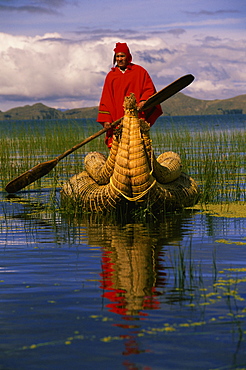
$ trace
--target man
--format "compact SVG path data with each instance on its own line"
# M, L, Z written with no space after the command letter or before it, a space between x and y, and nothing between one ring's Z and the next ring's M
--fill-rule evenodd
M126 43L116 43L114 58L113 63L115 65L107 75L105 81L100 102L99 111L97 121L102 124L105 128L109 127L111 123L124 116L123 104L125 96L129 96L130 93L134 93L138 104L138 109L140 109L148 98L153 95L156 91L155 87L147 71L141 66L131 63L132 57L128 47ZM149 111L139 113L139 118L145 118L150 124L152 126L158 117L162 114L162 110L160 104L153 109L152 107ZM109 129L106 134L105 143L111 149L113 137L113 129Z

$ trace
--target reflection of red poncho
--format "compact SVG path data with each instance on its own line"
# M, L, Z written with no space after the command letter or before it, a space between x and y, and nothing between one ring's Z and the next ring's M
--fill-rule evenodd
M138 105L141 100L146 100L156 92L154 85L147 71L141 66L130 63L127 67L126 71L123 73L116 67L111 70L106 77L100 103L97 121L102 124L107 121L111 123L124 116L123 104L125 96L128 96L134 92ZM147 117L147 120L152 126L156 120L162 113L160 105L156 106L154 109L150 107L150 112L146 111L139 114L140 119ZM110 148L111 144L113 131L112 129L107 131L106 136L106 143ZM151 112L150 116L147 115Z

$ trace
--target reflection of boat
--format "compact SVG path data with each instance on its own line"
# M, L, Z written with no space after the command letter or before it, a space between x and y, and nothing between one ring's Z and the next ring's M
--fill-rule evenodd
M161 279L158 273L158 269L159 265L158 260L160 249L153 245L153 241L151 237L145 234L145 229L138 224L127 225L124 232L120 235L119 230L115 229L115 233L111 231L111 244L103 248L102 262L101 287L104 291L103 296L110 302L105 305L109 310L125 317L130 315L144 315L142 310L159 308L158 293L155 287L164 285L164 275Z
M108 215L93 214L76 217L70 214L49 214L45 212L42 204L22 197L8 196L8 203L17 206L8 211L8 218L15 219L18 226L22 224L25 230L30 230L25 237L25 243L33 242L34 237L36 243L44 238L43 231L51 242L52 248L60 249L62 244L70 246L78 251L90 248L94 249L99 247L102 252L101 261L98 265L102 268L100 272L100 287L102 291L102 295L105 299L105 307L110 311L118 314L125 319L132 316L136 318L146 316L146 311L160 308L160 294L166 294L166 286L168 275L167 265L164 246L178 246L183 239L183 232L187 233L182 224L187 224L186 216L191 224L191 210L180 213L166 216L163 221L151 223L120 223Z
M166 295L166 286L169 272L166 268L167 262L163 245L177 246L183 238L182 234L183 230L182 225L184 214L180 215L173 215L167 216L163 222L145 225L141 223L114 224L104 216L101 220L90 216L90 220L83 218L73 218L73 222L78 222L78 229L83 229L86 225L86 235L88 239L88 245L92 247L100 246L102 253L100 280L100 287L102 290L102 295L105 299L105 306L109 311L120 315L122 319L129 320L133 316L137 319L146 316L148 311L160 308L160 295ZM128 326L128 323L123 324L120 322L115 325L122 326ZM187 214L189 218L191 214ZM133 325L132 321L129 325Z
M88 245L92 247L100 246L102 253L100 280L100 287L102 291L103 303L103 311L105 312L104 307L115 316L109 316L113 319L112 325L122 328L120 337L123 341L125 347L122 353L125 356L132 355L148 351L148 349L144 348L139 337L142 333L143 321L148 318L152 310L159 310L165 295L166 286L168 278L168 273L165 268L166 264L166 256L162 246L166 244L178 245L182 237L182 229L180 223L180 217L167 217L164 223L152 225L150 224L146 225L139 223L128 223L124 225L107 221L107 217L102 217L101 224L98 219L92 220L94 215L90 215L91 219L87 228ZM125 361L126 368L131 369L135 368L134 364ZM81 228L85 226L82 219Z
M89 153L85 158L85 171L72 177L62 188L62 194L63 198L79 204L83 210L94 212L99 212L110 211L123 204L130 203L137 207L146 207L152 211L167 210L180 208L194 205L198 197L198 189L197 185L193 179L181 171L181 161L179 155L173 152L167 152L162 154L156 159L153 152L151 142L149 135L149 126L147 122L138 118L138 112L136 108L136 101L133 93L130 97L126 97L124 102L125 114L120 127L116 131L109 157L107 158L102 154L95 152Z

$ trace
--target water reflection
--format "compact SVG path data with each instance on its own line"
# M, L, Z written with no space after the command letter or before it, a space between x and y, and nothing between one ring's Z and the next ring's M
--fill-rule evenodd
M14 205L15 209L13 213L7 215L13 220L22 220L24 228L29 230L26 234L26 241L33 236L35 241L41 243L46 241L54 240L58 246L65 244L79 248L79 244L86 244L90 247L100 247L101 255L100 289L102 289L103 304L109 311L121 315L125 320L134 316L136 320L147 316L146 310L152 310L160 308L160 295L166 294L166 299L170 302L185 299L183 295L177 297L177 291L171 290L167 291L167 280L171 268L173 273L174 265L170 266L170 255L167 263L166 248L170 246L178 246L182 244L183 236L194 232L189 229L194 217L193 211L187 210L179 214L170 214L158 222L146 224L140 223L131 223L121 224L110 218L105 218L93 215L87 215L75 218L68 215L50 214L45 212L45 207L42 203L16 196L7 196L8 201Z
M165 271L162 277L159 276L158 266L160 263L160 245L154 245L150 236L145 234L144 229L139 225L128 225L124 231L116 230L111 230L111 243L103 248L102 261L101 288L104 292L102 296L107 298L110 302L105 306L111 311L125 316L134 315L143 315L142 309L155 309L159 308L157 285L165 285Z
M54 238L59 246L62 241L70 245L78 245L86 242L89 247L100 247L101 253L100 289L102 289L103 306L109 311L120 315L125 321L133 317L137 320L142 319L147 315L146 311L160 308L159 296L167 292L166 286L170 268L170 261L166 262L166 251L164 246L177 246L181 244L184 234L186 234L194 216L192 212L187 210L181 214L169 215L158 222L148 224L138 223L131 223L121 224L110 218L103 218L94 215L74 218L66 215L55 216L47 213L42 203L15 196L8 196L8 200L17 208L10 218L17 220L23 220L26 227L32 229L37 228L35 240L43 243L48 236L43 234L44 230L54 233ZM177 300L177 292L169 292L167 299L170 301ZM34 235L33 231L30 235Z
M103 290L102 297L105 298L104 305L111 312L119 314L126 320L130 320L131 316L137 319L142 319L147 315L146 310L158 309L160 306L159 296L163 294L167 281L167 270L166 255L163 246L174 245L179 245L183 237L184 230L183 223L185 217L186 224L191 215L186 214L167 217L159 223L144 225L140 223L121 225L114 225L105 223L101 224L90 221L90 225L87 229L88 237L88 244L91 246L100 246L102 251L102 256L101 261L102 271L100 275L100 288Z
M149 320L149 315L152 310L159 310L161 307L160 299L165 291L168 278L168 272L166 266L166 255L164 246L171 245L178 245L182 239L183 227L182 219L181 215L177 215L168 217L161 222L153 224L144 225L140 223L134 224L116 225L108 223L105 219L103 223L94 222L90 219L90 225L87 229L88 237L88 245L93 246L100 246L102 251L100 281L100 289L102 290L103 306L110 313L114 313L119 317L114 320L112 326L125 329L125 333L120 334L119 338L123 340L124 344L122 351L123 357L127 356L150 352L150 348L142 345L139 339L142 330L143 320ZM132 369L137 368L135 363L126 359L121 364L127 369Z
M76 351L78 369L81 363L95 361L95 369L102 357L109 369L113 359L118 361L116 368L137 369L140 362L150 369L155 368L146 353L152 353L161 369L164 357L178 369L185 363L189 369L202 368L209 362L212 369L221 350L221 343L228 342L228 349L219 355L218 364L228 363L234 355L234 363L240 363L244 346L245 296L242 289L245 284L245 241L245 219L230 220L186 210L183 214L168 215L163 219L150 224L136 223L119 224L113 220L92 217L76 218L65 216L57 211L49 212L42 202L14 197L2 202L0 208L2 217L0 221L2 245L1 282L2 296L8 302L2 308L2 334L9 337L9 353L19 361L40 361L40 353L45 348L49 349L50 358L54 357L59 362L62 356L70 363ZM216 285L211 272L214 263L218 263ZM47 357L45 367L52 368L53 362ZM194 367L187 359L187 351L191 354L190 358L194 359ZM232 245L226 243L225 236L234 241ZM16 333L16 316L18 316L18 329ZM204 355L203 347L208 351ZM134 358L128 355L139 355ZM181 344L177 349L177 341ZM234 275L235 284L231 279Z

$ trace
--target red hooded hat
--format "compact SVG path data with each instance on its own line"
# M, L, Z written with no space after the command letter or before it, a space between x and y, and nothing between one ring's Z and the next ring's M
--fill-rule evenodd
M122 43L118 42L117 44L116 42L116 46L114 50L115 53L113 62L115 65L116 59L116 54L119 53L124 53L126 55L128 63L131 63L132 59L132 56L128 47L126 43Z

